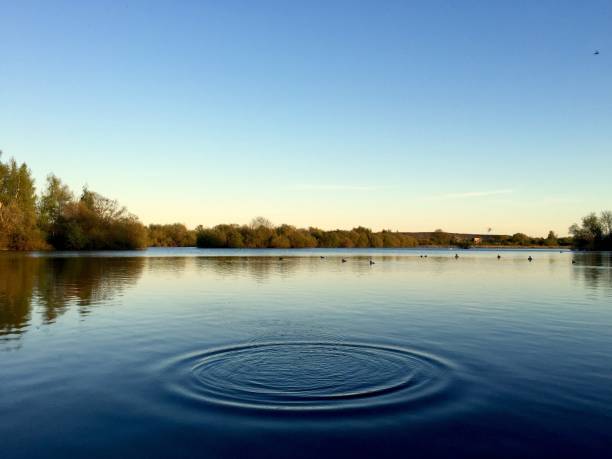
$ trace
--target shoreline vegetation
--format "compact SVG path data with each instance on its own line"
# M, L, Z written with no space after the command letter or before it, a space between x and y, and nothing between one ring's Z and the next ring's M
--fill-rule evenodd
M387 230L376 232L362 226L348 230L324 230L312 227L306 229L285 225L275 226L264 217L257 217L248 225L223 224L210 228L196 227L196 246L202 248L277 248L281 249L296 248L402 248L425 247L455 247L462 248L494 246L499 247L571 247L571 238L559 238L551 231L547 238L533 238L521 233L513 235L492 235L453 233L446 232L440 229L432 232L403 232Z
M612 212L604 211L600 215L590 214L569 228L570 237L559 237L551 230L546 237L531 237L522 233L507 235L451 233L439 229L432 232L403 232L387 230L376 232L362 226L349 230L323 230L315 227L299 228L285 224L276 227L264 217L256 217L249 225L223 224L208 228L201 226L191 230L181 223L143 225L139 219L116 202L84 187L78 198L56 175L49 175L41 192L37 194L35 185L31 172L25 163L19 164L13 159L3 163L0 151L0 250L126 250L150 247L247 248L348 248L479 247L572 248L586 250L612 250Z

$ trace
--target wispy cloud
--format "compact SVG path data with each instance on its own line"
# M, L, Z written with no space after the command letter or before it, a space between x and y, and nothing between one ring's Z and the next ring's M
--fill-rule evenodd
M499 190L473 191L468 192L454 193L445 194L443 195L431 196L430 199L463 199L484 197L500 195L510 194L515 191L511 189L501 189Z
M293 191L376 191L395 188L392 186L368 185L336 185L306 184L301 185L297 185L289 189Z

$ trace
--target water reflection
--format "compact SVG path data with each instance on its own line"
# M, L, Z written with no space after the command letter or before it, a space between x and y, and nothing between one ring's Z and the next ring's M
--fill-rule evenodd
M25 332L31 321L33 309L40 311L42 323L52 323L71 306L77 306L80 315L88 315L92 306L108 301L120 294L126 288L135 284L141 275L146 260L142 258L78 258L32 257L24 255L5 254L0 257L0 340L18 336Z
M34 274L36 270L35 266L39 264L38 260L28 259L21 257L14 257L0 256L0 338L5 335L13 333L19 333L26 327L29 322L32 299L36 280Z
M121 295L124 290L136 284L145 270L152 275L170 274L177 279L188 273L220 279L242 279L261 283L280 278L307 277L315 273L329 275L340 272L351 278L374 274L382 275L377 283L385 282L383 274L406 269L424 282L438 283L445 273L453 272L457 275L469 266L473 273L478 269L497 274L504 280L510 279L513 274L502 269L511 265L521 269L526 262L524 252L504 253L501 259L497 259L497 252L464 251L459 259L454 259L454 252L430 251L428 257L419 257L419 252L395 253L371 253L377 264L371 267L368 254L344 252L313 254L286 251L269 256L245 256L239 251L232 251L214 256L194 256L190 253L186 256L180 249L161 257L156 251L133 254L104 256L31 256L26 254L0 253L0 340L17 338L26 331L34 319L33 311L39 313L40 322L46 324L52 323L70 308L75 306L81 316L86 316L94 305L108 302ZM610 253L573 253L570 258L552 253L543 252L535 255L536 260L531 269L530 279L537 283L545 279L536 280L544 273L535 266L547 264L549 273L560 268L570 270L572 279L592 290L612 292L612 258ZM466 282L475 283L474 278L470 277Z
M0 252L0 413L11 413L10 422L0 422L3 457L85 457L93 451L104 457L122 457L134 451L140 457L239 457L248 451L250 457L339 457L346 451L357 451L361 457L396 457L417 451L420 457L602 457L612 444L610 362L612 343L612 264L609 254L506 251L463 250L455 260L455 251L345 251L308 252L228 251L163 250L121 253L16 255Z
M370 256L359 255L347 257L339 256L320 256L264 256L240 257L232 256L195 258L195 266L200 271L211 272L222 277L244 277L259 282L264 282L273 277L291 277L298 274L319 272L323 270L330 271L336 271L340 270L357 275L370 272L374 269L384 270L395 263L411 261L416 262L414 255L409 258L405 256L376 255L376 267L369 264ZM450 261L449 257L439 257L439 260L432 256L432 263ZM347 262L342 262L343 257Z
M587 287L591 289L612 288L612 255L608 252L594 252L590 253L579 253L574 255L574 267L573 274L575 279L583 281Z

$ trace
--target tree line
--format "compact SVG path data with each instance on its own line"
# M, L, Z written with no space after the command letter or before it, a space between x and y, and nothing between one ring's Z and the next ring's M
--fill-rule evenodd
M75 250L137 249L147 247L147 230L138 219L118 203L86 188L77 196L56 176L48 175L44 190L37 196L33 176L25 163L19 164L12 159L5 163L0 160L0 248L12 250L42 250L46 249Z
M275 227L264 219L258 217L249 225L222 224L211 228L196 227L196 246L203 248L323 248L384 247L414 247L418 245L418 240L412 236L390 231L374 232L367 228L359 227L349 230L338 230L326 231L313 227L304 229L285 224Z
M152 225L145 227L136 216L130 213L116 202L85 187L78 196L54 174L48 175L44 188L38 193L30 170L25 163L18 164L13 158L3 163L0 151L0 250L109 250L140 249L150 246L170 247L185 246L196 246L196 231L187 229L184 224Z
M25 163L19 164L13 159L3 163L0 151L0 249L19 250L109 250L140 249L148 246L163 247L246 248L395 248L425 246L456 246L466 248L479 245L506 246L572 246L579 249L612 250L612 211L603 211L600 216L589 214L583 218L581 225L574 224L569 230L572 237L560 238L551 230L546 237L531 237L520 232L510 235L481 235L474 237L438 230L426 233L410 233L387 230L376 232L362 226L347 230L323 230L315 227L299 228L285 224L275 227L268 219L256 217L249 225L223 224L208 228L199 225L194 231L179 223L143 225L136 216L130 213L116 201L107 198L85 187L77 196L56 175L49 175L42 190L38 195L31 172Z
M551 230L546 237L530 237L522 233L511 235L482 235L478 237L446 232L440 229L433 232L419 233L410 233L387 230L376 232L362 226L347 230L335 230L327 231L313 227L305 229L287 225L274 226L266 218L258 217L252 221L250 225L222 224L210 228L196 227L196 245L201 248L402 248L422 246L453 246L465 248L479 245L512 246L571 246L571 238L560 238Z

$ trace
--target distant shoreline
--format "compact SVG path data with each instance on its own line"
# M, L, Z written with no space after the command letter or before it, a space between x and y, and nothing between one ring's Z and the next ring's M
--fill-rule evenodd
M325 247L295 248L274 248L270 247L256 248L202 248L195 246L172 246L168 247L152 246L143 248L127 249L69 250L52 249L32 250L20 250L0 249L0 254L81 254L85 255L91 253L116 253L145 252L149 250L174 250L179 251L192 249L204 251L210 250L215 251L242 252L311 252L316 253L328 251L348 252L369 251L379 251L383 252L404 251L418 252L419 250L428 251L445 251L449 252L456 251L477 251L481 250L492 251L518 251L522 250L529 251L555 252L559 251L568 252L588 252L593 253L610 251L592 250L582 250L560 246L554 247L532 246L483 246L464 248L453 246L428 246L406 247Z

